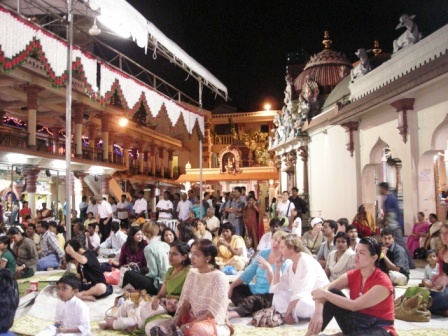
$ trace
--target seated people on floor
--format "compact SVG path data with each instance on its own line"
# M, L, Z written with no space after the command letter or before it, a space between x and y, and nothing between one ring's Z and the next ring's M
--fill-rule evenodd
M271 248L271 244L272 238L275 233L280 230L283 223L283 222L279 220L276 218L272 218L269 223L269 231L263 235L260 239L259 246L258 244L257 251L259 251Z
M74 263L76 267L78 275L82 282L79 293L75 295L82 300L93 301L106 297L113 293L113 289L111 285L107 284L99 262L94 252L92 251L88 251L81 247L80 243L75 240L69 240L66 244L65 248L67 263Z
M425 220L425 214L422 212L418 212L418 220L413 226L411 234L408 237L406 243L407 248L411 256L414 256L414 253L418 248L423 247L426 236L429 228L432 224Z
M59 232L60 228L63 229L63 226L58 226L58 224L54 221L50 221L48 222L49 226L48 230L53 233L56 237L58 241L59 246L63 252L64 249L65 241L64 235L60 233Z
M327 258L327 262L325 267L325 271L331 282L336 279L341 275L354 268L354 256L355 252L349 247L350 239L345 232L338 232L334 238L334 242L335 250L331 251Z
M317 254L316 258L322 266L324 268L326 264L329 253L334 250L335 247L333 242L337 231L338 227L337 223L333 220L324 220L322 227L322 231L323 235L326 240L322 244Z
M42 220L48 218L53 217L53 213L51 209L47 208L47 203L42 203L42 208L38 210L37 209L36 215L37 213L37 218L38 220Z
M210 209L207 209L205 220L206 221L208 230L212 233L213 236L217 236L220 226L220 220L215 215L215 210L212 208L208 208Z
M34 241L22 234L22 233L18 226L10 228L7 234L14 243L13 249L16 259L16 278L26 278L31 277L35 273L37 265L38 259L38 253ZM31 227L29 225L28 229Z
M0 269L0 317L0 335L7 336L14 336L16 335L8 330L13 326L15 314L19 304L19 294L18 285L13 273L5 269Z
M96 223L92 223L87 226L87 228L85 234L86 239L85 244L85 249L91 251L92 251L96 254L98 254L98 252L101 242L100 244L100 239L99 234L95 232L97 225Z
M299 217L299 213L298 209L294 208L291 213L292 213L293 222L291 228L291 233L296 234L300 236L302 236L302 221L300 215Z
M274 294L272 304L278 312L284 316L284 322L288 324L294 324L298 322L300 318L310 318L315 310L315 304L311 295L311 291L317 288L321 288L329 283L328 279L321 265L311 256L302 252L301 238L297 235L289 234L281 238L280 245L281 257L293 261L281 275L282 259L277 259L275 266L275 272L267 261L259 259L260 264L268 273L268 277L273 279L270 288L270 293Z
M191 256L192 268L187 276L179 302L179 308L174 319L174 323L179 327L184 334L187 330L192 335L205 334L221 336L230 336L230 329L226 322L226 314L228 306L228 299L227 294L229 290L229 284L226 275L220 271L215 259L217 256L217 247L210 241L205 239L194 242L191 249ZM146 330L148 335L148 324Z
M170 228L166 228L162 230L162 232L160 238L161 241L166 243L171 246L171 244L178 240L176 233Z
M323 221L320 217L316 217L310 220L310 225L312 229L306 232L302 236L302 244L308 248L311 251L312 255L317 255L325 239L322 232L322 227Z
M99 255L111 258L118 258L120 254L122 246L126 242L127 238L126 227L127 223L125 222L120 223L118 220L113 220L111 224L111 233L109 237L102 243L100 245L99 251Z
M177 304L180 297L185 280L190 270L190 266L191 262L189 257L190 247L185 243L177 241L172 243L169 254L169 259L170 267L165 276L163 283L157 296L153 297L151 301L145 302L141 302L138 306L130 300L126 300L118 309L112 318L107 319L100 327L106 329L111 329L126 330L130 332L139 327L144 334L145 324L148 318L164 313L174 315L177 309Z
M422 281L420 285L421 286L428 288L432 288L433 286L433 278L439 274L439 267L437 255L435 251L433 250L428 250L426 253L426 259L428 263L425 267L424 270L424 279L422 279Z
M36 224L33 223L29 223L27 227L26 232L27 237L31 239L35 243L36 249L39 252L41 249L41 236L37 233L36 228Z
M85 229L84 225L80 222L76 222L72 224L73 233L72 238L73 239L77 240L81 245L84 249L85 248L86 238L85 233Z
M204 220L206 219L201 219L197 221L196 225L197 225L196 229L197 229L195 234L198 239L206 239L211 240L213 239L212 236L211 232L207 230L207 222Z
M440 273L433 278L433 286L430 288L433 289L430 293L432 298L432 305L428 307L432 314L441 316L448 317L448 224L445 223L441 225L440 232L440 236L442 243L442 247L438 255L439 272Z
M352 224L356 226L358 230L359 235L362 237L370 236L375 234L376 227L375 226L375 222L373 217L371 213L367 211L366 210L364 205L360 205L358 209L358 211L354 218L352 222Z
M89 224L96 223L96 218L94 217L94 213L92 212L88 212L87 214L87 218L85 219L83 224L85 228L87 228Z
M168 254L170 250L170 246L166 243L158 240L159 226L153 222L148 222L143 225L142 231L145 236L147 241L147 245L144 249L144 255L146 260L147 268L146 273L140 273L129 270L124 274L123 283L123 288L130 284L135 289L146 290L149 295L157 295L165 277L169 265Z
M349 247L354 251L356 251L356 247L360 239L358 236L358 234L357 227L351 224L346 227L346 232L350 240L350 244Z
M5 269L9 271L15 276L16 272L16 261L14 253L11 248L10 246L11 241L9 237L5 235L4 236L0 236L0 269Z
M243 269L248 261L247 256L247 251L244 240L241 236L235 235L235 229L233 225L229 223L224 223L221 228L221 236L215 237L214 243L218 249L218 255L216 259L216 263L221 267L231 265L235 267L239 271Z
M41 245L42 251L41 256L37 264L37 271L44 271L50 269L57 269L64 260L64 251L60 248L58 240L55 234L48 230L49 228L49 223L45 221L41 221L37 223L37 230L41 235Z
M381 253L381 248L374 238L367 237L361 239L357 247L355 258L356 269L347 272L323 288L316 289L311 293L316 305L315 310L311 318L306 336L316 335L325 330L329 323L334 317L342 332L337 335L359 336L366 335L397 335L394 326L395 315L394 304L394 288L388 276L379 267L379 260ZM342 289L348 289L350 294L349 299L342 293Z
M346 232L347 228L347 227L349 224L348 219L346 218L340 218L336 221L338 225L338 226L337 232Z
M120 254L118 261L114 259L109 259L108 263L103 263L102 266L104 271L110 271L113 266L119 268L123 266L128 265L131 263L135 263L143 274L147 271L147 265L146 260L144 254L144 249L147 245L147 241L143 239L143 234L139 226L132 226L129 230L127 240L123 245L121 249Z
M184 242L191 246L194 241L196 240L196 236L194 232L194 226L184 222L177 224L175 232L177 237L179 241Z
M51 336L67 334L74 335L92 335L91 331L89 311L89 307L81 300L77 296L81 287L81 281L73 274L66 274L56 282L57 294L60 300L56 305L55 323L51 325L36 335L37 336Z
M229 319L240 317L245 317L250 316L257 311L262 309L272 307L273 294L268 292L272 279L268 276L273 274L267 272L261 265L260 258L266 261L272 268L275 274L276 260L282 257L279 247L282 237L288 234L283 231L278 231L273 234L270 248L261 250L258 255L244 271L238 279L233 282L230 286L228 295L232 302L236 308L226 314ZM291 264L291 260L285 260L281 266L281 275L287 267Z
M430 249L435 250L438 254L438 252L442 247L442 242L440 236L440 229L443 223L439 221L437 215L433 213L432 212L429 216L429 221L431 225L428 230L428 232L425 239L424 246L426 250Z
M407 253L404 248L397 244L394 240L394 231L387 227L381 231L381 244L382 254L380 260L380 264L383 270L388 273L391 280L394 285L398 285L403 286L407 284L409 279L409 264L408 257Z

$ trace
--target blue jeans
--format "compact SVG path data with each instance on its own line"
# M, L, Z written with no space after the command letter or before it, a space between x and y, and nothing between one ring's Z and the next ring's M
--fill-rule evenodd
M57 269L59 266L59 258L57 254L53 253L49 255L40 259L37 263L37 271L45 271L49 268Z

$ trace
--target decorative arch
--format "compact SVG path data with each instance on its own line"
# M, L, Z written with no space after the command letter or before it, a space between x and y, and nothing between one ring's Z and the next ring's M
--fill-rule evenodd
M445 118L439 126L434 130L431 141L431 149L436 150L446 150L447 146L448 138L448 113Z
M384 148L389 145L380 138L382 137L379 137L376 143L372 148L370 154L370 163L373 164L377 163L381 163L384 153Z
M241 152L235 148L231 148L228 146L220 151L218 155L218 160L221 173L235 174L240 172L240 168Z

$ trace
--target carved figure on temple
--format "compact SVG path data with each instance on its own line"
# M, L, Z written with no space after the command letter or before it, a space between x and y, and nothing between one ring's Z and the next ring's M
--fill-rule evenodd
M415 17L415 15L410 15L404 14L399 19L400 23L396 27L397 30L404 27L406 28L406 31L393 42L393 53L395 53L406 46L411 45L416 43L422 39L422 34L420 33L416 24L413 20Z
M235 157L232 153L228 153L225 155L224 164L224 172L230 173L234 173L235 171Z
M319 110L319 106L318 99L319 91L318 84L313 80L307 77L305 82L302 87L301 95L300 95L298 104L298 108L297 113L301 116L296 120L295 127L297 129L302 127L306 120L310 120L315 114Z
M280 142L284 135L284 129L283 125L282 114L281 112L277 112L276 116L275 114L274 120L273 122L276 127L275 137L274 139L274 143L277 144ZM285 108L282 109L285 110Z
M358 57L360 61L356 67L351 70L351 82L353 83L356 78L363 76L369 72L371 71L371 66L369 58L367 54L371 52L372 51L371 49L365 50L364 48L360 48L355 53Z

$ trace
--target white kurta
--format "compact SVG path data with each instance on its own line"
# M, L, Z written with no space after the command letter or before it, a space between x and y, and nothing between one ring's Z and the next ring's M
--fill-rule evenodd
M320 264L311 256L302 252L295 273L293 270L293 264L289 265L277 284L271 284L270 293L274 293L273 305L278 312L282 314L286 313L288 306L290 302L298 299L294 312L294 318L311 318L315 308L315 303L312 297L311 293L314 289L326 286L329 282L324 270Z
M82 332L78 333L64 334L65 335L88 336L92 336L90 324L89 309L87 305L81 300L75 296L67 302L58 301L56 308L56 312L55 321L61 323L64 328L77 328ZM38 334L36 336L52 336L57 335L57 330L55 326L49 326Z

